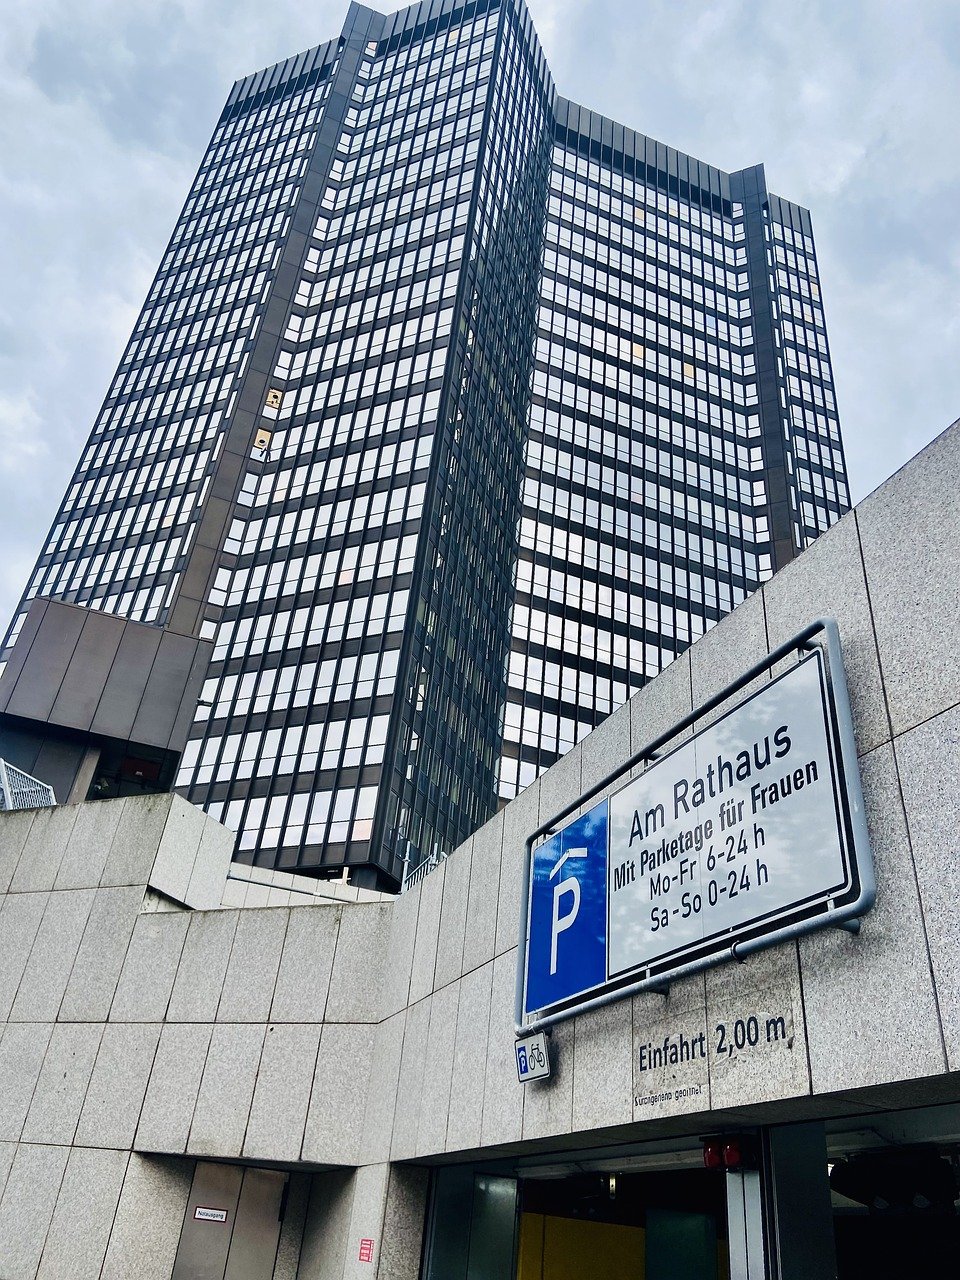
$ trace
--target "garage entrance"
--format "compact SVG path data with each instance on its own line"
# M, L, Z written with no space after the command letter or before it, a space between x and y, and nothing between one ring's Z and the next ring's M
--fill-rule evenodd
M703 1169L700 1145L661 1156L625 1156L619 1161L607 1154L554 1165L517 1162L509 1169L448 1168L435 1171L423 1280L584 1280L729 1280L727 1178Z
M587 1275L598 1280L727 1280L729 1274L724 1187L722 1179L700 1170L650 1173L586 1173L560 1179L522 1179L519 1185L519 1226L517 1280L580 1280Z

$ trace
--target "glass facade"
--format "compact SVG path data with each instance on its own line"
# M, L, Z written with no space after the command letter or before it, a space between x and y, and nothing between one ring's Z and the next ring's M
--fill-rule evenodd
M510 800L849 506L809 220L807 212L765 193L761 170L728 175L558 98L540 296L499 794ZM789 487L789 517L773 510L771 479Z
M8 651L31 599L45 594L212 640L213 656L176 787L238 832L238 860L331 876L347 865L358 883L396 885L406 866L446 853L757 585L848 506L808 214L765 191L762 169L727 175L558 98L522 0L429 0L389 16L353 5L340 38L235 84L7 642Z
M849 509L850 504L813 239L805 212L774 197L771 201L770 235L782 363L777 372L786 384L785 438L789 440L792 484L793 536L796 547L801 550Z

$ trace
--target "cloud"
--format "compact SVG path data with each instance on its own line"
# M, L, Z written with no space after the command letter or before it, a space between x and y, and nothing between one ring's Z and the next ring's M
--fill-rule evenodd
M950 0L846 0L788 0L776 5L744 0L532 0L531 8L561 93L726 169L764 161L771 189L812 209L844 433L854 494L861 497L960 413L957 350L960 285L960 155L953 122L960 93L960 9ZM0 460L0 616L8 618L86 438L232 80L338 33L347 1L160 0L149 6L110 0L34 0L6 10L0 37L0 443L7 457Z
M559 91L651 136L729 170L763 161L770 189L811 209L841 418L854 499L862 497L960 415L960 221L960 159L955 120L960 91L960 9L950 0L920 0L908 6L889 0L787 0L774 6L754 0L651 0L640 8L614 0L549 2L550 33L545 42Z
M24 469L41 465L49 448L38 430L40 420L33 394L27 393L11 396L0 393L0 473L20 474Z

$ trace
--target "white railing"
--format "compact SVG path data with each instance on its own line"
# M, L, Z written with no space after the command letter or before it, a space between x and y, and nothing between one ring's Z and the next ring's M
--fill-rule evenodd
M404 862L404 874L400 890L401 894L418 885L426 876L431 871L444 862L449 856L447 852L440 852L429 856L418 864L412 871L408 871L409 861Z
M28 809L53 806L57 803L53 788L12 765L0 759L0 811Z

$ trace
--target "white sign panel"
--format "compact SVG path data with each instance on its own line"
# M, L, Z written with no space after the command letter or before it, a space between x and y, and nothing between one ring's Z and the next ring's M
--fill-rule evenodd
M518 1040L515 1045L515 1050L518 1078L521 1083L536 1079L547 1078L551 1075L548 1045L545 1033L541 1033Z
M679 965L711 944L740 938L753 927L775 928L778 916L795 913L805 902L843 896L852 884L833 735L828 722L822 657L814 653L646 771L609 800L607 980L669 961Z
M194 1216L195 1220L199 1220L220 1223L225 1223L227 1219L228 1213L227 1209L222 1209L210 1207L196 1206Z

